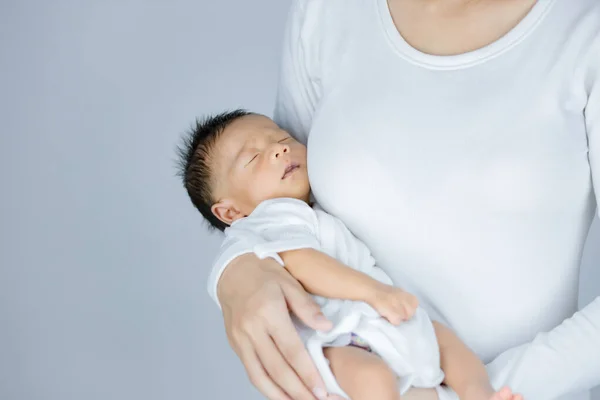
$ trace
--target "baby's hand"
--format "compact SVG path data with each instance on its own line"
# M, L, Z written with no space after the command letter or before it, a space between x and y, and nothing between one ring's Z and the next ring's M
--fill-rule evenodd
M518 394L514 394L510 388L504 387L496 393L489 383L484 384L476 385L469 386L463 395L458 397L462 400L523 400L522 396Z
M382 316L394 325L398 325L404 321L409 320L414 314L418 305L418 301L415 296L398 288L389 285L381 284L373 293L371 301L367 302Z
M488 400L523 400L522 396L518 394L513 394L509 387L503 387L501 390L493 394L493 396Z

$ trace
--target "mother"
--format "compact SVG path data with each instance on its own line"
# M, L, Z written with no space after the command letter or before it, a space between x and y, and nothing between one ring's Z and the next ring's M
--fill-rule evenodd
M487 363L494 385L508 384L528 399L589 399L589 389L600 383L600 297L577 313L579 262L595 209L593 178L600 182L600 1L588 0L295 0L288 20L275 121L309 146L309 175L316 200L327 210L342 219L372 250L376 259L397 285L415 293L432 316L450 325ZM328 327L303 289L275 262L237 253L236 243L227 243L213 271L209 290L222 307L229 339L257 388L270 399L315 399L309 390L322 384L292 326L287 308L312 327ZM438 388L439 398L454 398L454 393Z

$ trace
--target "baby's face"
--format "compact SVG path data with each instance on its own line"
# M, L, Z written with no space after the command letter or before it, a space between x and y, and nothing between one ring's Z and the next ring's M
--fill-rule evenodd
M265 200L283 197L292 197L308 202L310 190L306 162L306 147L292 138L287 132L281 129L269 118L259 115L249 115L236 120L227 127L217 142L213 154L215 158L213 163L214 193L218 201L212 208L216 216L228 224L251 213L258 204Z

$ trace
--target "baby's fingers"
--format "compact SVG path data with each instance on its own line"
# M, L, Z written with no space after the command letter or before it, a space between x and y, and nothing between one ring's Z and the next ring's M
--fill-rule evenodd
M404 307L404 313L405 319L403 320L408 320L412 318L414 315L416 311L416 307L413 306L409 304L405 304Z
M513 395L509 387L503 387L503 388L494 394L491 400L514 400Z
M380 314L385 318L392 324L395 325L399 325L403 322L404 318L404 311L398 311L393 308L383 310L379 310Z

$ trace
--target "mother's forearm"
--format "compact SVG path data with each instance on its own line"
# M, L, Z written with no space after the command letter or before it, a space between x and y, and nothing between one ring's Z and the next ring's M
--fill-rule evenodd
M567 394L588 390L600 384L600 297L549 332L538 334L532 342L506 351L487 366L494 387L508 385L515 391L523 394L526 400L543 400L560 397Z

